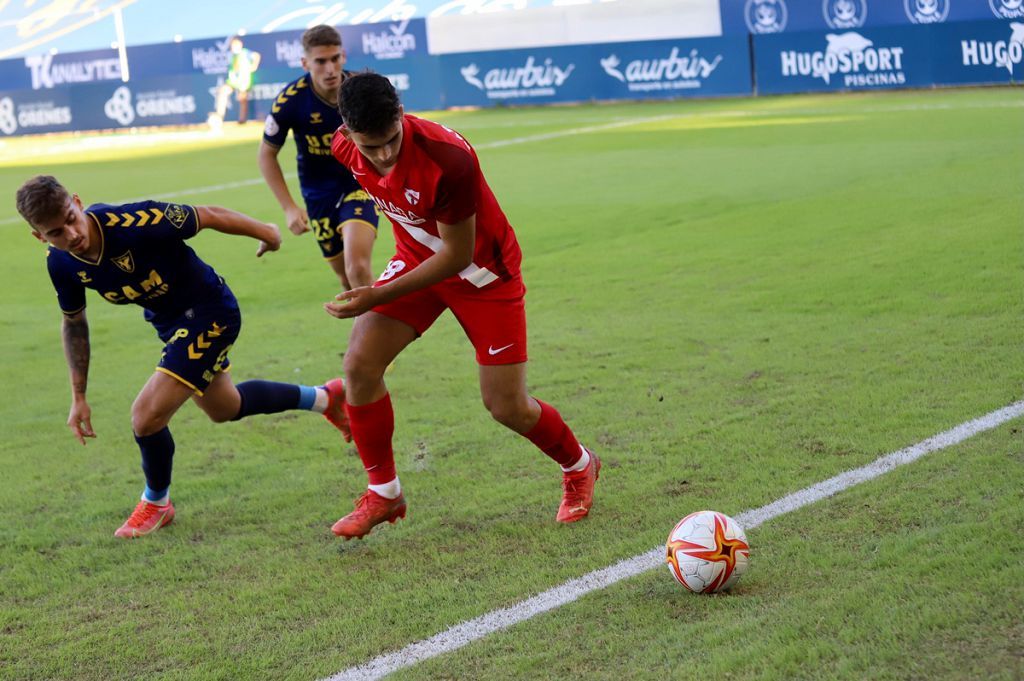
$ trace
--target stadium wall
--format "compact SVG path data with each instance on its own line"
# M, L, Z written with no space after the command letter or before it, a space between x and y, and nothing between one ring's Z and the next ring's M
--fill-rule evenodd
M797 31L758 32L726 30L719 36L434 54L429 50L426 19L340 27L352 70L368 68L391 77L409 110L508 104L541 104L597 100L671 98L964 85L1021 83L1024 66L1024 9L1020 18L893 24ZM204 123L214 107L214 95L225 77L229 58L228 41L211 39L127 48L130 80L126 81L115 49L27 57L0 61L0 136L69 131ZM263 56L250 102L250 115L257 121L267 114L279 90L300 74L301 30L246 36L246 46ZM782 0L745 0L747 9Z
M846 91L943 86L1022 83L1024 73L1024 23L989 20L870 28L842 31L810 31L763 34L752 36L755 86L757 94L773 94L826 91Z
M1024 8L1019 0L719 0L723 35L750 33L754 34L827 30L871 29L888 26L909 26L951 22L986 20L1024 20Z

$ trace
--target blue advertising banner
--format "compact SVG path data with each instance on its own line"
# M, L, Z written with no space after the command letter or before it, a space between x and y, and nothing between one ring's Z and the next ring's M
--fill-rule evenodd
M677 40L667 40L595 45L591 47L594 99L627 99L750 95L752 91L749 41L746 36Z
M993 19L1024 19L1024 5L1018 0L720 0L723 35L746 33L758 34L788 31L840 30Z
M0 93L0 133L5 136L54 132L77 129L80 122L75 120L69 88L41 91L25 90Z
M80 86L72 89L72 102L77 119L76 124L83 129L92 129L170 125L205 122L208 108L203 105L203 83L191 76L176 76L121 84L100 84L92 86Z
M823 31L756 35L753 39L756 90L759 94L920 87L933 84L930 41L931 34L929 26L909 26L828 32Z
M0 61L0 81L4 90L47 90L74 84L105 81L120 81L122 77L121 67L117 51L110 49L54 55L49 53L28 56L23 58Z
M442 55L440 61L445 106L490 106L498 104L532 104L596 100L735 95L750 94L749 43L745 37L730 37L617 43Z
M593 98L585 71L590 59L590 49L586 46L572 46L517 50L441 55L441 79L445 106L490 106L501 103L514 104L534 104L571 101L583 101Z
M932 39L933 82L938 85L983 84L994 83L1024 83L1024 20L1010 22L1002 21L968 22L932 26Z
M372 69L391 78L408 109L416 111L453 106L484 106L601 100L750 95L754 89L765 94L1024 82L1024 2L1020 0L976 0L970 6L984 9L991 18L979 21L951 21L966 0L900 0L907 21L902 25L822 28L811 31L793 31L791 8L819 6L823 24L830 4L816 0L744 0L743 7L759 23L751 38L745 31L722 37L582 45L440 55L428 55L424 20L340 27L350 70ZM125 82L116 50L37 56L0 61L0 136L63 131L204 123L215 108L216 95L224 83L230 57L229 38L133 47L128 50L130 79ZM301 30L245 37L245 47L262 55L250 98L249 119L265 118L279 92L301 73ZM947 8L936 21L911 22L911 8ZM237 101L231 96L226 119L237 117ZM772 21L786 25L779 31L768 30ZM880 0L856 0L874 8Z

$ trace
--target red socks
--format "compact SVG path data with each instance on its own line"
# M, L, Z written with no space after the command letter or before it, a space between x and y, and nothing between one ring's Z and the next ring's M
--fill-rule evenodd
M576 437L555 408L534 397L541 407L541 415L536 425L524 436L562 467L569 468L577 462L583 454Z
M363 406L353 406L346 403L345 408L350 424L352 436L368 476L370 485L381 485L396 479L396 472L392 444L392 439L394 428L394 415L389 393L377 401Z
M371 485L383 485L397 478L392 447L392 439L394 428L394 415L389 393L379 400L363 406L345 405L353 438ZM579 461L582 451L576 437L555 408L538 399L541 410L541 415L536 425L524 436L563 468L569 468Z

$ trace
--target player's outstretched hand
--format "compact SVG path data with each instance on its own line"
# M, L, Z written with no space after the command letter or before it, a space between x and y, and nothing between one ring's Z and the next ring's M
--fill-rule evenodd
M339 319L353 318L368 311L380 303L377 289L371 286L365 286L342 292L336 296L336 302L329 302L324 304L325 311L332 316Z
M297 236L310 231L308 214L306 210L302 208L297 207L294 209L286 211L287 227L293 234Z
M256 256L260 257L265 253L269 251L277 251L281 246L281 236L279 228L275 225L271 223L267 223L268 228L272 231L274 237L260 241Z
M83 446L87 444L85 438L95 438L96 435L91 424L91 409L85 399L73 401L68 418L67 425L74 435Z

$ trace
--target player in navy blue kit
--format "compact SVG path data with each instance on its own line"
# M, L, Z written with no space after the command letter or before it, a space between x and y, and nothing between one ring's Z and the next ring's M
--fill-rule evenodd
M297 235L313 230L323 255L339 278L344 290L372 285L373 281L370 258L377 231L377 214L373 202L345 167L336 161L331 152L332 136L342 122L336 107L339 89L349 72L344 71L345 57L339 32L331 26L319 25L306 30L302 38L303 52L302 64L307 73L285 87L277 97L267 118L258 157L260 171L285 213L288 230ZM287 138L289 130L293 130L297 153L298 174L305 210L296 204L285 182L278 155Z
M146 486L140 503L114 536L129 538L143 536L171 522L176 512L169 498L174 443L167 424L189 397L216 423L235 420L254 414L304 409L321 413L349 439L340 378L318 387L250 380L235 386L228 374L228 352L239 335L241 318L237 302L224 280L184 242L203 229L258 239L257 257L280 248L279 228L226 208L145 201L121 205L94 204L85 209L77 194L71 194L52 176L38 176L27 181L17 192L17 209L39 240L47 244L47 267L63 314L62 337L72 388L72 404L67 424L81 444L96 436L91 425L91 411L86 396L90 350L85 291L89 287L113 304L139 304L165 346L159 364L132 404L132 428L141 453Z

